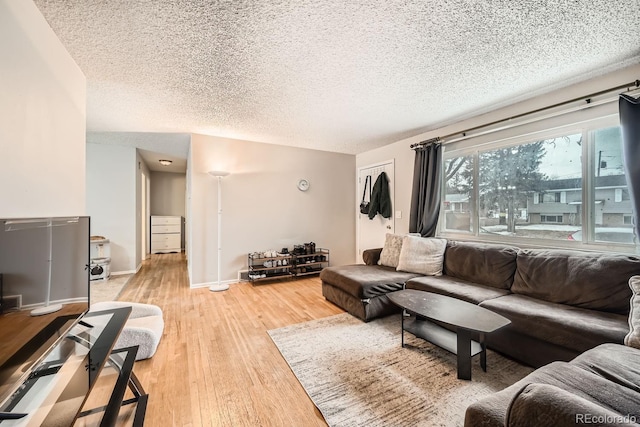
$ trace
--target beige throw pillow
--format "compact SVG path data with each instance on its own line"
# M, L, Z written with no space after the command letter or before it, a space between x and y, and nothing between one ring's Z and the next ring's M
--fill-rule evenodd
M390 267L397 268L402 245L403 240L403 236L395 234L387 233L385 237L385 241L384 246L381 252L378 264L384 266Z
M624 344L628 346L640 349L640 276L632 276L629 281L629 285L632 291L632 296L630 302L629 324L630 332L625 337Z
M442 275L444 257L444 253L446 248L447 239L431 238L427 238L412 236L404 236L397 269L398 271L402 271L434 276L438 276Z

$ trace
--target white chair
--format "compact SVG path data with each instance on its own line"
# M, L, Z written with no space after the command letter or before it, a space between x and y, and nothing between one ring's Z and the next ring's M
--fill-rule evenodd
M155 354L164 330L164 323L161 308L155 305L131 302L113 301L97 302L91 305L90 311L93 312L125 307L131 307L132 311L113 349L118 349L137 345L139 348L136 356L136 360L140 360L150 358Z

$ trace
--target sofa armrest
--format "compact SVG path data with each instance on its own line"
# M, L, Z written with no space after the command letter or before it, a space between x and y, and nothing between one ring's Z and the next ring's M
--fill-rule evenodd
M535 427L544 425L557 427L583 425L616 426L628 426L635 425L633 418L610 410L596 403L552 385L539 383L532 383L523 387L513 399L507 411L505 419L505 426L524 427Z
M363 252L363 260L366 265L377 265L380 258L380 253L381 255L382 248L377 248L373 249L368 249Z

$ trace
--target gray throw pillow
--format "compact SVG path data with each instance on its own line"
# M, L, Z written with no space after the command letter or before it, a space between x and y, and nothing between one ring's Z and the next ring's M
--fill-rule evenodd
M630 302L629 324L630 332L625 337L624 344L628 346L640 349L640 276L632 276L629 281L629 285L633 293Z
M384 246L380 254L380 258L378 264L384 266L390 267L397 268L402 245L403 237L402 235L387 233L385 237L385 241Z
M402 271L433 276L438 276L442 275L444 257L447 241L446 239L432 238L427 238L412 236L404 236L397 269L398 271Z

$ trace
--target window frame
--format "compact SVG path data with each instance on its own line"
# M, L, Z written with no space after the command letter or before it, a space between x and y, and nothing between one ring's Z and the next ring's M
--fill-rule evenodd
M450 230L443 229L444 223L443 210L441 209L436 236L444 238L508 244L523 247L543 247L635 253L640 249L640 245L595 241L595 156L594 130L619 126L618 112L587 120L570 123L548 129L541 129L533 132L515 131L510 136L498 131L493 141L485 140L473 145L473 137L461 144L457 143L449 147L445 141L442 159L443 171L446 160L457 157L471 156L474 162L473 177L474 181L470 194L469 212L471 217L470 231ZM479 190L479 162L481 153L493 150L521 145L540 140L561 137L578 133L582 133L582 199L581 220L582 240L578 241L536 238L519 238L479 232L479 214L478 210ZM446 195L446 183L443 177L441 191L443 201ZM539 194L539 203L544 203L542 194ZM543 122L538 127L545 127Z

